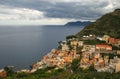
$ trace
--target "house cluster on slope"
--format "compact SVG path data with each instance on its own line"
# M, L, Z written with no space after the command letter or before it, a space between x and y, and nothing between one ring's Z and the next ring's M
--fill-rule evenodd
M120 39L113 38L107 35L105 35L102 37L97 37L94 35L90 35L86 36L82 36L84 37L81 39L87 40L92 40L97 39L101 41L105 41L107 43L103 44L89 45L84 45L82 51L82 56L83 56L80 62L81 65L80 66L84 68L88 68L91 64L94 64L94 68L99 72L116 72L120 71L120 58L116 57L118 56L116 55L120 55L120 50L114 50L113 51L112 46L115 46L119 48L120 46ZM110 58L109 54L110 55L115 55L117 56L113 56L113 58ZM108 55L103 55L103 54L107 54Z
M110 36L106 35L105 35L102 37L97 37L94 35L91 35L87 36L83 36L82 41L77 39L78 38L74 38L74 37L70 39L68 39L65 41L63 41L59 42L59 47L61 48L57 49L52 49L51 52L44 56L41 60L42 61L40 61L33 65L33 70L32 68L31 72L37 71L35 70L51 66L56 66L56 68L65 68L67 64L73 63L72 62L73 59L81 57L80 63L80 67L84 68L85 69L92 65L94 65L94 68L99 72L116 72L120 71L120 58L119 58L116 56L113 57L115 58L110 59L109 54L116 54L118 55L120 54L120 50L114 50L112 49L112 45L118 46L119 48L120 44L120 39L111 38ZM104 44L96 44L94 45L84 44L84 40L89 40L87 39L92 40L99 39L99 40L107 42ZM79 47L82 47L82 50L81 51L77 51L78 46ZM81 52L81 54L77 54L77 52ZM102 53L107 54L109 55L103 55L104 54Z
M57 68L65 68L68 64L72 63L72 60L76 58L79 58L80 56L80 54L77 54L76 50L76 46L82 46L83 44L83 42L77 40L75 41L76 40L71 40L69 45L67 43L69 42L65 41L61 41L59 45L61 48L57 49L52 49L51 52L44 56L41 60L42 61L40 61L33 65L33 70L32 68L31 72L37 71L35 70L39 69L47 67L54 66ZM71 50L69 46L73 47L72 48Z

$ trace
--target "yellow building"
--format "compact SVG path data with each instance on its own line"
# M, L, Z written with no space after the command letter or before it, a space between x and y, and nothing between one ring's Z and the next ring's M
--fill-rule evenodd
M78 41L71 41L70 45L71 43L71 46L78 46Z
M111 36L105 35L102 37L102 40L107 42L108 44L108 41L110 37Z
M115 65L116 69L115 67L115 72L119 72L120 70L120 63L118 63Z

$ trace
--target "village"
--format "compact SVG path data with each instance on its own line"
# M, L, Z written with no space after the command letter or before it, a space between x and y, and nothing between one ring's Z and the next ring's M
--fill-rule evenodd
M80 39L74 36L70 36L64 41L60 41L58 47L59 48L53 49L39 61L36 63L32 65L32 69L30 70L24 69L16 72L20 73L18 72L32 73L40 69L48 67L55 67L55 69L60 69L58 68L66 69L66 67L70 64L71 64L74 59L80 58L79 65L80 68L87 69L92 65L93 65L97 72L107 72L111 73L118 72L120 71L120 49L119 51L120 45L120 39L113 38L107 35L102 35L104 36L100 37L90 34L91 35L84 36ZM99 41L103 41L100 43L93 44L85 43L85 42L89 40L92 41L98 40ZM6 76L4 69L1 69L0 72L0 76ZM115 47L117 48L119 49L115 49Z
M72 63L72 59L73 60L77 58L80 58L81 56L81 59L79 63L80 63L80 67L84 69L86 69L91 65L93 64L95 68L97 71L98 72L109 72L111 73L120 71L120 58L118 57L120 54L120 50L117 49L113 50L112 46L115 46L119 48L120 46L120 39L113 38L107 35L105 35L102 37L97 37L94 35L90 34L89 36L83 36L82 39L79 40L73 36L74 37L69 38L65 41L63 41L59 42L59 48L57 49L52 49L51 52L46 55L39 61L35 64L33 66L33 70L32 68L31 72L35 72L38 68L39 69L46 67L52 66L56 66L56 68L66 68L67 64L68 64ZM89 40L93 41L96 40L103 41L106 43L100 44L93 45L85 44L84 43L85 40ZM79 50L76 50L80 48L83 48L78 51ZM114 55L113 57L109 56L110 55ZM80 54L77 53L80 52ZM104 55L105 54L106 54L108 55Z

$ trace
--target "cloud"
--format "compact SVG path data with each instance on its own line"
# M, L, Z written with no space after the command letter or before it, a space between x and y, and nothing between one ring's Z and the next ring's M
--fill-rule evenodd
M44 13L40 11L32 9L22 8L15 8L4 6L0 6L0 20L31 20L40 19L44 17Z
M1 0L0 3L0 15L0 20L4 19L16 19L20 20L24 19L29 20L38 20L49 19L49 21L53 19L61 19L61 23L63 19L67 19L67 21L71 19L78 20L95 20L104 14L112 11L117 8L120 8L120 4L119 6L120 0ZM3 7L1 7L1 6L5 6Z
M67 19L63 18L65 19L61 18L63 19L59 18L51 18L45 17L44 12L38 10L25 8L20 8L10 7L2 5L0 7L0 25L50 25L48 24L52 25L56 25L65 23L71 21L75 20L73 19Z
M111 4L108 2L110 1L101 0L97 1L99 0L83 0L85 1L81 0L61 0L57 1L59 0L54 0L53 4L51 1L51 3L52 5L47 9L42 10L45 12L45 16L49 17L60 18L72 18L76 19L91 20L96 19L102 15L113 10L113 8L104 8Z

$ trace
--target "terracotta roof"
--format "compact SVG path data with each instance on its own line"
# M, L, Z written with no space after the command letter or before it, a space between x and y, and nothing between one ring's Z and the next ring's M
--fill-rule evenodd
M96 47L104 47L111 48L113 47L108 45L102 44L96 44Z

